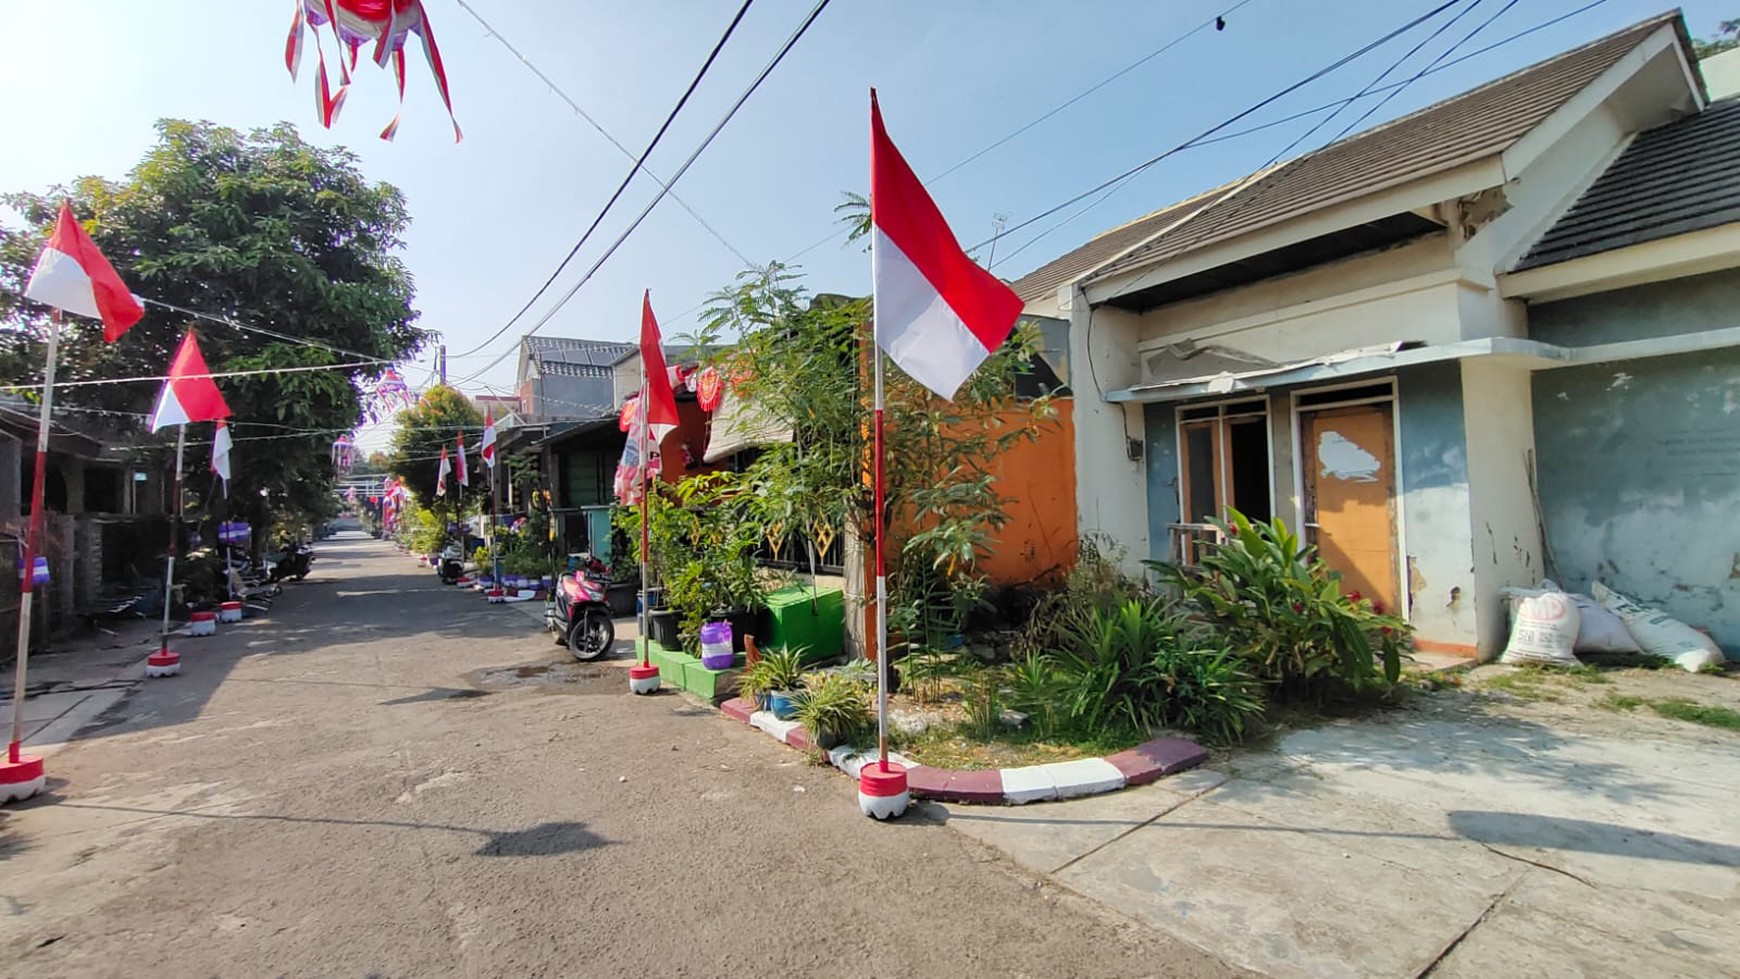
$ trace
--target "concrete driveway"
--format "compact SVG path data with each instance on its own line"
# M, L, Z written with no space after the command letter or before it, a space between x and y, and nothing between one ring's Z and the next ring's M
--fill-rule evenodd
M1018 809L949 808L948 825L1008 852L1017 862L1236 964L1275 976L1728 976L1740 974L1740 812L1740 738L1731 733L1543 705L1512 705L1453 691L1421 697L1405 710L1291 733L1268 752L1237 753L1211 769L1113 796Z

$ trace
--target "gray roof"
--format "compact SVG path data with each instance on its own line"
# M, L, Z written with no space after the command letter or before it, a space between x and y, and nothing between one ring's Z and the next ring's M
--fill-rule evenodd
M1700 113L1640 134L1518 263L1517 271L1555 263L1740 221L1740 97L1712 104Z
M1296 218L1354 196L1375 192L1502 153L1658 30L1672 26L1689 52L1689 41L1678 11L1660 15L1438 103L1360 133L1235 183L1236 193L1215 192L1160 210L1104 235L1017 280L1013 288L1027 301L1054 293L1058 286L1097 270L1104 276L1160 262Z
M609 367L634 348L634 344L583 339L527 335L522 337L522 350L542 363L558 362Z
M538 363L539 370L546 376L598 378L609 378L613 376L612 367L600 365L539 358Z

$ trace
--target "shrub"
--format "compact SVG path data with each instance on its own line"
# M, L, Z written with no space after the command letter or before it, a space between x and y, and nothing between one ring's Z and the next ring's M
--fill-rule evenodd
M764 651L756 662L745 667L738 677L738 695L752 700L765 693L798 689L803 681L802 650L781 645L778 649Z
M833 740L850 741L865 733L871 726L872 717L869 694L865 685L857 677L839 673L815 673L803 677L803 689L796 698L796 717L814 741Z
M1342 593L1341 578L1280 521L1254 522L1233 510L1228 521L1212 521L1224 533L1225 543L1207 550L1199 568L1185 568L1149 561L1161 580L1172 587L1210 624L1227 646L1284 699L1309 699L1321 702L1340 690L1359 692L1391 686L1399 679L1401 655L1410 629L1400 617L1384 613L1356 593Z

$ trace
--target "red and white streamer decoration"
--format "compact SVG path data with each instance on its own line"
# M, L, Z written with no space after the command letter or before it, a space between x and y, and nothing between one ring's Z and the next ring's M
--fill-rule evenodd
M373 42L372 61L382 69L391 64L398 90L400 110L381 132L382 139L391 141L397 134L404 97L406 73L404 47L412 33L416 34L453 126L456 143L464 138L453 114L451 96L443 61L421 0L295 0L296 6L285 50L285 64L293 80L297 80L306 32L312 34L317 58L316 94L318 111L323 127L331 128L342 108L362 44ZM332 88L325 61L320 28L330 26L337 53L339 84Z

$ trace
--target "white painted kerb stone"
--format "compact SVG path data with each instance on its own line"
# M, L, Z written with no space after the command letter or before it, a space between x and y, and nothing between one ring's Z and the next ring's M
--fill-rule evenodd
M1057 790L1057 797L1062 799L1099 794L1124 788L1125 776L1115 766L1101 758L1088 758L1074 761L1047 764L1039 767L1045 770L1052 780ZM1007 772L1005 772L1005 786L1007 787Z

